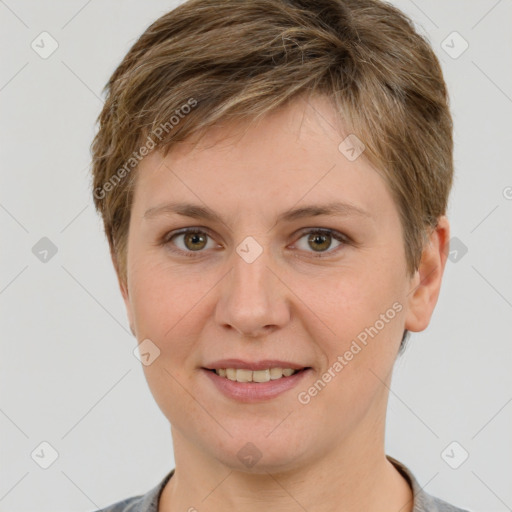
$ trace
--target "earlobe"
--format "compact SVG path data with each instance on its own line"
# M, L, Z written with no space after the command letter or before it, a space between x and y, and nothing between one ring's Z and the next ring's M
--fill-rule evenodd
M429 323L439 296L443 273L447 259L449 235L449 222L445 216L441 216L436 227L432 231L422 253L420 264L413 279L411 279L411 287L408 297L408 309L405 324L405 328L410 331L417 332L424 330Z

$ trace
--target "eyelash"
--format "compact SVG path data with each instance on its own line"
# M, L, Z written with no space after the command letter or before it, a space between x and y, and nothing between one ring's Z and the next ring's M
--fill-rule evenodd
M351 243L351 239L347 236L335 230L328 228L313 228L301 232L299 240L306 235L313 234L329 235L334 239L343 243L332 251L326 251L317 253L313 253L310 257L317 258L324 258L337 252L344 247L343 246ZM185 228L176 232L170 232L165 235L159 244L167 246L170 251L184 255L187 257L200 257L204 250L196 251L184 251L180 249L171 248L171 240L177 236L189 234L202 234L206 235L210 238L212 238L206 229L195 228Z

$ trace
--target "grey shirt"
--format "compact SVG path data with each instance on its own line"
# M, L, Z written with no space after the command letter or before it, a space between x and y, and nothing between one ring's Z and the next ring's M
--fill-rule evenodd
M386 456L406 479L409 483L412 489L414 498L413 512L470 512L465 509L458 508L440 499L427 494L420 486L413 475L408 468L394 458ZM143 495L133 497L120 501L97 512L158 512L158 502L161 494L165 486L174 473L174 468L153 488Z

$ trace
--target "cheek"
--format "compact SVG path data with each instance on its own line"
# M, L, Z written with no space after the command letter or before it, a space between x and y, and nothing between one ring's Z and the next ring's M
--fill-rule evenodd
M178 425L193 422L199 413L197 405L183 389L193 389L193 373L191 369L197 363L193 360L197 355L196 344L200 336L200 324L197 320L197 315L201 306L200 300L204 294L203 285L196 279L191 279L159 264L148 263L133 269L132 276L131 300L139 342L146 339L151 340L158 348L159 354L150 365L142 365L145 377L154 399L165 416Z
M375 266L364 272L350 272L331 282L323 293L315 293L313 301L308 303L311 309L323 322L329 328L323 330L321 346L328 360L324 369L337 377L326 375L326 380L331 379L334 384L329 386L338 395L338 402L346 400L345 407L350 402L361 400L363 396L352 391L356 389L369 398L382 384L377 377L385 379L394 363L403 332L405 312L401 277L396 273L397 266L385 268Z
M402 287L399 281L399 276L395 275L392 269L385 269L374 267L359 271L342 272L339 276L333 275L323 286L315 287L316 291L310 286L306 295L308 304L313 312L320 317L338 339L346 341L355 337L380 319L381 315L386 313L396 301L402 302ZM386 323L386 331L390 330L391 324L400 324L395 319L400 318L395 309L388 316L390 321Z
M131 303L139 342L148 338L161 350L156 364L144 367L148 381L158 383L167 388L176 384L166 370L183 383L191 377L191 370L198 365L200 350L199 345L205 324L214 313L212 303L208 301L209 293L219 281L219 275L209 275L206 271L192 270L184 271L183 266L170 265L167 261L155 262L148 258L145 263L133 268L131 285ZM173 392L180 392L178 387Z
M318 294L315 299L315 304L311 307L330 328L317 341L328 360L310 389L303 389L302 401L311 400L305 408L315 412L314 416L323 420L325 431L332 431L332 435L336 435L340 425L349 430L357 425L376 403L383 403L387 390L385 384L392 369L403 331L404 311L397 289L397 284L391 280L375 284L374 276L368 274L363 277L347 279L332 286L327 294ZM332 421L333 415L338 420Z
M130 291L132 308L140 336L154 338L162 343L177 330L183 330L189 318L193 316L193 308L204 294L202 282L192 276L186 276L175 268L170 268L167 264L154 263L148 258L146 262L132 268L131 287Z

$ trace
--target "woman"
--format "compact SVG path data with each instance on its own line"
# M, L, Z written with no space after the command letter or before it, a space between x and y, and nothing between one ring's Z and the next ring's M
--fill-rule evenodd
M384 452L386 409L394 361L404 348L407 334L427 328L439 294L449 239L449 224L445 214L453 173L452 123L445 84L436 55L400 10L375 0L278 0L224 1L194 0L181 5L152 24L130 50L107 84L107 97L93 145L93 197L103 220L132 332L137 339L146 379L156 401L171 424L176 468L144 496L128 498L104 511L257 510L268 505L273 510L406 512L462 510L424 492L408 468Z

